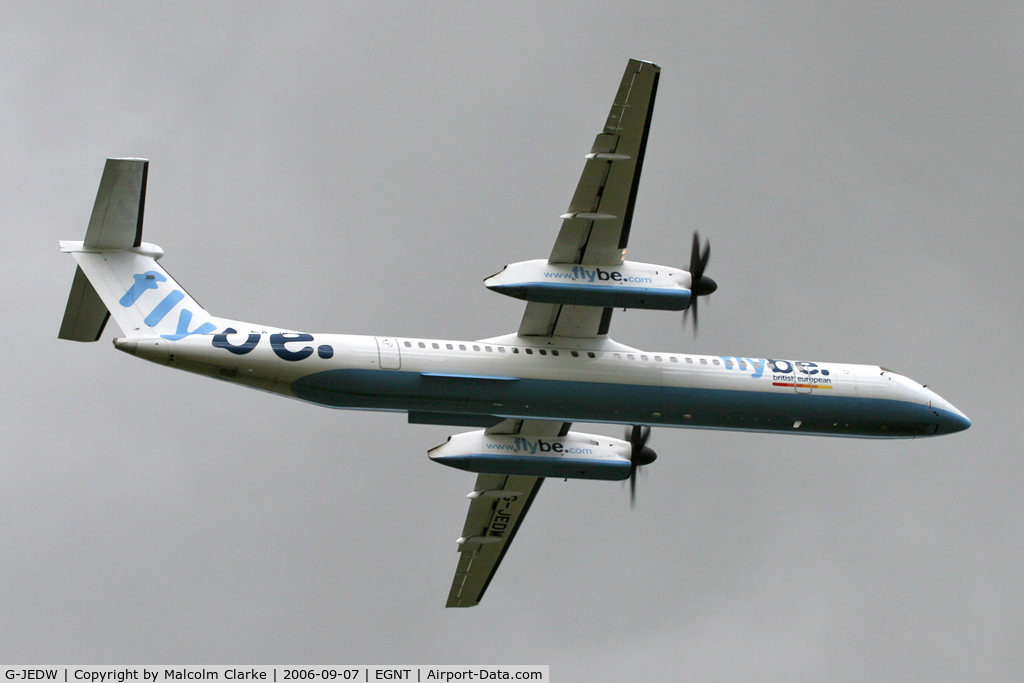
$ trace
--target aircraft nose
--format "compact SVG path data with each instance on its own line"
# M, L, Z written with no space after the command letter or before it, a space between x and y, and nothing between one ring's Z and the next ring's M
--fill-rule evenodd
M921 386L920 390L927 401L938 423L935 434L940 435L961 432L971 427L972 423L968 417L949 402L929 388Z
M970 419L963 413L950 403L933 392L933 397L930 403L934 412L938 418L938 426L936 434L950 434L963 431L971 427L972 423Z
M963 431L971 427L972 423L970 419L958 410L950 406L953 411L945 410L938 411L940 412L937 434L950 434Z

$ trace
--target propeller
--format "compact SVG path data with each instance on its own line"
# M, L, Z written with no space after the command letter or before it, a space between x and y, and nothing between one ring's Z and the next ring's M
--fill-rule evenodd
M636 425L626 428L624 438L629 441L631 447L630 460L631 464L630 477L630 497L631 509L635 507L636 487L638 469L655 461L657 456L653 450L645 445L650 435L650 427Z
M698 297L710 295L717 290L718 285L712 278L705 276L704 272L710 257L710 241L705 242L704 249L700 248L699 234L694 231L689 271L691 275L691 301L689 306L683 313L683 326L685 327L690 308L693 312L693 322L694 334L696 335L698 327Z

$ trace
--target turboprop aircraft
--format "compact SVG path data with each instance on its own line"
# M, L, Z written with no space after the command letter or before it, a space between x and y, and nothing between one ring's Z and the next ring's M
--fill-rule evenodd
M333 408L403 412L410 423L474 427L427 452L433 461L478 474L458 548L460 555L446 606L468 607L479 603L546 477L629 480L634 491L637 469L656 458L646 443L650 427L682 427L850 437L909 438L948 434L969 428L970 420L935 392L902 375L878 366L638 350L608 338L614 307L693 311L696 326L698 298L713 293L718 285L704 273L710 253L695 236L688 270L624 260L661 68L649 62L630 60L604 127L587 155L583 171L549 258L512 264L484 281L491 290L527 301L517 333L476 341L310 333L216 317L206 311L161 266L162 248L142 241L148 160L108 158L84 241L59 243L78 263L59 336L74 341L97 341L111 315L125 336L113 339L116 349L159 364ZM569 430L572 422L626 424L626 438L620 439Z

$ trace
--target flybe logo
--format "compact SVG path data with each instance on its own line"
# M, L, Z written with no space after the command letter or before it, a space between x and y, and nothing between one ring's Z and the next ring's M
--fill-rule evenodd
M780 379L780 376L790 376L798 374L810 376L817 375L828 376L830 373L828 369L820 368L816 363L804 361L794 361L774 359L756 359L736 357L727 357L721 356L726 369L730 370L737 369L745 372L748 368L752 370L751 377L759 378L763 375L766 368L771 370L775 379Z
M310 357L314 352L313 346L303 346L297 349L286 347L290 343L301 343L314 341L314 336L306 333L276 333L269 335L270 345L274 353L283 360L290 361L299 361ZM213 347L223 349L235 355L244 355L249 353L257 347L261 340L261 335L254 333L248 334L245 342L238 344L231 343L227 337L238 333L235 329L228 327L221 333L214 336L212 342ZM333 347L329 345L319 345L316 350L319 357L323 359L330 359L334 353Z
M599 268L593 270L589 270L580 266L574 266L571 272L558 272L544 271L544 277L552 279L564 279L572 281L582 281L590 283L597 281L606 281L640 283L653 283L652 278L635 276L624 275L620 272L616 271L605 271Z
M560 442L548 442L541 439L533 441L517 436L512 443L501 443L487 442L487 448L491 450L499 450L517 452L524 452L533 455L539 452L544 453L555 452L553 453L593 454L593 449L567 446Z
M133 275L134 283L121 298L119 302L122 307L128 308L134 305L145 292L151 289L158 289L160 283L167 281L167 277L156 271L147 272ZM206 334L215 330L215 326L208 321L189 331L193 316L193 312L183 307L179 313L175 332L171 334L161 334L162 338L170 340L179 340L191 335ZM175 288L162 299L144 319L144 324L150 327L155 327L185 298L185 294L179 289Z

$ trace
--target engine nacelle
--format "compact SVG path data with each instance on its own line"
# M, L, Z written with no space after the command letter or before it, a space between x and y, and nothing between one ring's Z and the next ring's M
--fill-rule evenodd
M428 451L429 457L436 462L460 469L478 473L608 480L622 480L629 477L631 466L629 458L631 450L629 442L609 437L568 431L565 436L551 437L488 434L480 430L450 436L447 442Z
M485 285L493 291L524 300L545 303L680 311L689 307L691 278L687 271L658 265L627 261L620 265L561 264L539 259L509 264L500 272L484 280Z

